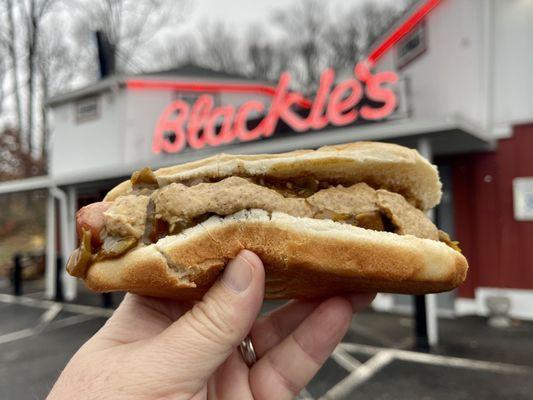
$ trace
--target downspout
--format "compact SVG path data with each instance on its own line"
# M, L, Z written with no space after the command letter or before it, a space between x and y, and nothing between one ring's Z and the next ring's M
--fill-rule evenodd
M426 308L426 317L428 341L430 346L436 346L439 340L438 336L437 299L437 294L433 293L425 296ZM430 140L426 137L425 137L418 140L418 152L431 163L433 162L433 149ZM428 218L435 223L435 213L433 208L427 212Z
M62 263L65 265L70 255L74 248L74 244L70 239L74 237L74 233L70 231L70 225L68 221L68 199L66 193L62 190L54 186L50 188L50 193L52 197L58 200L59 208L60 241ZM61 279L63 283L65 299L68 300L72 300L75 296L75 291L72 290L73 285L71 281L75 282L75 278L68 276L63 268L61 271L57 271L55 272L61 274Z
M46 267L45 271L46 289L45 294L48 299L53 299L57 291L56 284L56 271L57 267L56 262L56 214L55 199L50 190L49 189L47 199L46 231Z

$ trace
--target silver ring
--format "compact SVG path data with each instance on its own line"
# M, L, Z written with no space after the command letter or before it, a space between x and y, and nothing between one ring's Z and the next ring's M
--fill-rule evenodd
M239 348L243 361L248 365L246 366L251 367L257 360L257 356L252 343L251 338L249 335L240 343Z

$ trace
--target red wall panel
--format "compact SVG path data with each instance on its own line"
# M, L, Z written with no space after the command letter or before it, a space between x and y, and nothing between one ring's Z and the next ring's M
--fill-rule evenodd
M475 288L481 286L527 289L533 289L533 221L515 221L513 213L513 199L512 184L513 178L523 176L533 176L533 124L515 126L512 138L499 140L496 150L492 152L464 155L455 158L453 162L454 202L456 235L470 264L469 275L464 285L460 287L459 294L464 297L473 297Z

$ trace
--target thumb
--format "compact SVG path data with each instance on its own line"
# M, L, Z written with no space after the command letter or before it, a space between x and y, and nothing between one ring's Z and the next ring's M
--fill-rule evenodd
M197 304L161 334L158 341L164 346L176 365L173 366L175 373L182 365L185 370L179 371L181 379L187 374L191 380L203 384L228 357L249 332L260 310L263 301L265 275L263 264L257 255L247 250L243 250L226 267L222 277L205 295L202 301Z

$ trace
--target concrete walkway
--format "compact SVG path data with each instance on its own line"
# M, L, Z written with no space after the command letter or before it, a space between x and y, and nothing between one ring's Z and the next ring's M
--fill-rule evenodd
M299 397L305 399L433 399L437 400L470 399L533 399L533 323L517 322L508 330L491 329L482 318L473 317L440 320L441 344L428 355L411 351L412 318L368 311L354 317L350 331L320 372ZM100 328L113 311L95 306L49 302L35 294L19 297L0 293L0 399L39 399L44 398L63 367L78 347ZM93 303L99 304L98 297Z

